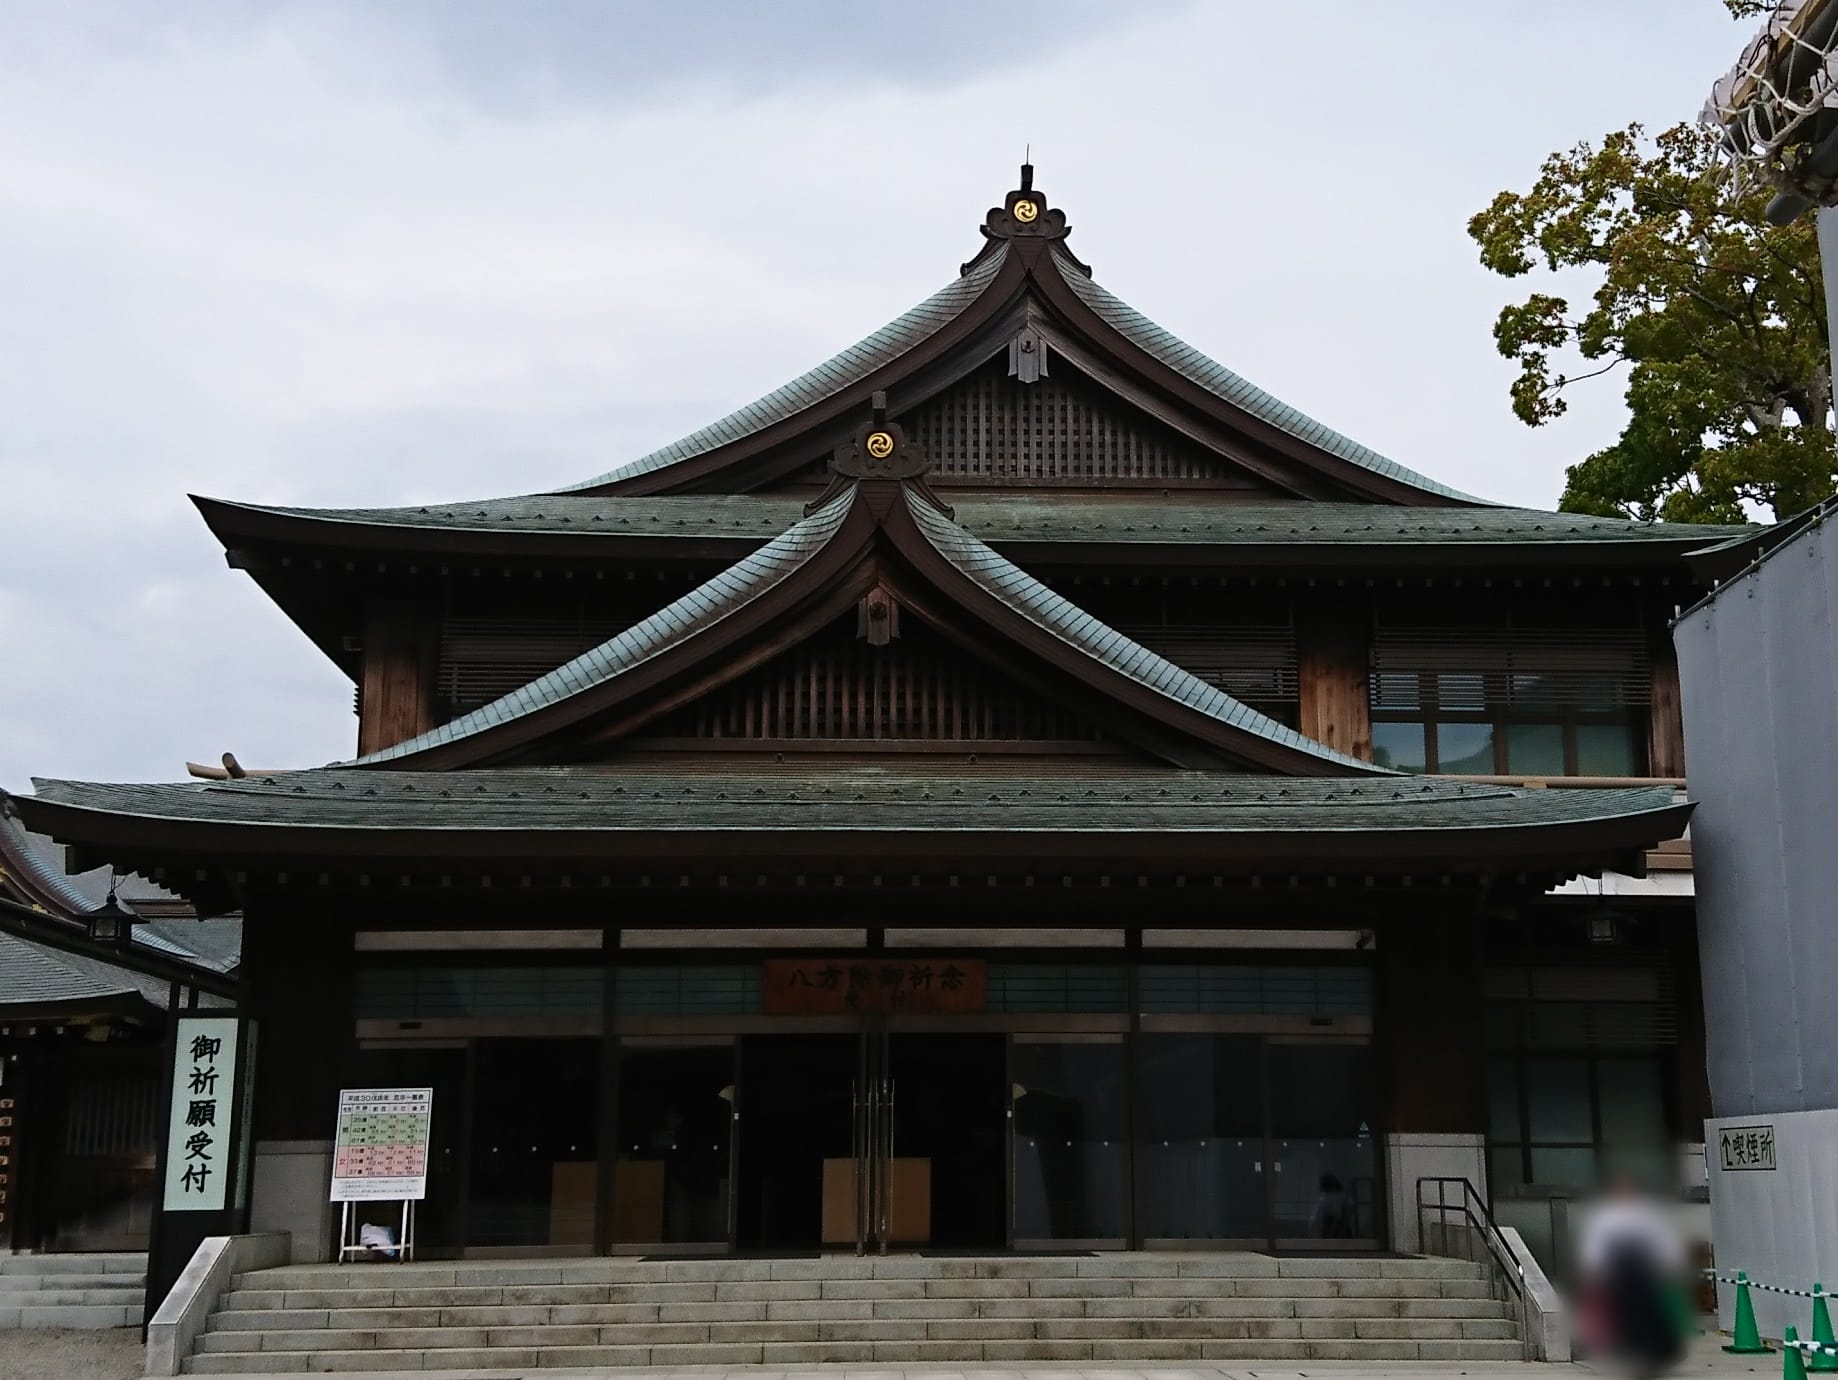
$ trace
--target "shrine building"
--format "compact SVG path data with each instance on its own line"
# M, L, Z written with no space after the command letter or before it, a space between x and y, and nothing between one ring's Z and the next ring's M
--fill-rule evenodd
M1027 167L938 293L785 386L688 436L560 491L439 506L318 510L196 500L227 556L355 685L355 755L334 766L149 785L43 780L12 802L26 826L67 846L71 867L139 873L209 916L241 914L243 988L256 1035L243 1226L292 1232L295 1261L328 1258L340 1228L326 1194L341 1089L433 1090L419 1256L1155 1248L1414 1249L1419 1180L1464 1176L1530 1235L1545 1198L1616 1168L1667 1174L1707 1114L1677 676L1668 620L1744 563L1754 529L1633 522L1497 506L1409 470L1261 391L1103 289Z

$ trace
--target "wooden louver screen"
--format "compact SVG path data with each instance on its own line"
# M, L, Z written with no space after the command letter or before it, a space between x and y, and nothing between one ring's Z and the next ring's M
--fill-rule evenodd
M464 713L510 693L612 637L629 625L630 620L494 618L452 617L442 624L436 693L450 714Z
M879 649L853 642L828 641L779 660L662 725L656 736L710 739L936 741L1092 740L1100 735L1082 717L960 655L901 642Z
M1488 968L1484 980L1494 1044L1547 1049L1617 1049L1661 1047L1676 1044L1680 1035L1677 993L1669 971L1658 963Z
M1615 711L1648 706L1652 697L1651 669L1644 635L1637 629L1568 629L1379 627L1373 640L1370 691L1372 708L1387 710L1426 708L1474 712L1498 706Z
M933 463L933 478L957 482L1107 484L1231 482L1224 466L1207 452L1151 421L1124 413L1088 386L1049 376L1027 385L1010 378L999 368L985 369L901 417L908 436L922 446Z
M1120 624L1118 630L1202 680L1267 713L1283 719L1300 701L1294 628L1287 625Z

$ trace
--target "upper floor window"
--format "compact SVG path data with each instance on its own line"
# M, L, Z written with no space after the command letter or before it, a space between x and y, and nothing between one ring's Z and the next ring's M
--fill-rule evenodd
M1447 629L1381 627L1375 634L1369 688L1374 762L1399 770L1459 775L1570 776L1633 776L1646 772L1645 731L1652 681L1643 637L1637 630Z

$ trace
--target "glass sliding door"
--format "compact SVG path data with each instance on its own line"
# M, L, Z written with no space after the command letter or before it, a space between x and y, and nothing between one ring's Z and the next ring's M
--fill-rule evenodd
M1139 1152L1137 1159L1138 1234L1146 1247L1191 1244L1261 1246L1268 1239L1264 1091L1261 1036L1197 1031L1193 1033L1146 1033L1138 1039Z
M617 1142L613 1168L612 1241L614 1251L725 1251L732 1236L732 1178L735 1101L735 1043L731 1036L646 1039L627 1037L619 1045Z
M1010 1114L1012 1121L1012 1230L1016 1247L1043 1248L1076 1244L1089 1248L1122 1247L1129 1234L1129 1106L1126 1049L1122 1035L1017 1035L1010 1048Z
M589 1253L593 1250L599 1141L599 1096L602 1043L598 1038L506 1038L475 1041L466 1242L469 1254Z
M1326 1250L1375 1248L1383 1233L1372 1062L1365 1038L1308 1037L1197 1029L1144 1032L1137 1041L1138 1148L1136 1158L1136 1231L1144 1247L1219 1246Z
M1374 1120L1373 1072L1369 1046L1363 1041L1270 1037L1266 1047L1269 1092L1271 1235L1279 1247L1293 1249L1374 1248L1381 1237L1380 1206L1382 1195Z

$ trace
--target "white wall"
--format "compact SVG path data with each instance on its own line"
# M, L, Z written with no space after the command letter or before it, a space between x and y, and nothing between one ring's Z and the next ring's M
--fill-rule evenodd
M1819 1280L1838 1289L1838 1109L1718 1118L1706 1122L1706 1153L1717 1273L1730 1276L1743 1269L1753 1281L1806 1289ZM1719 1131L1726 1126L1771 1125L1774 1132L1775 1170L1724 1170L1719 1161ZM1797 1326L1801 1337L1809 1336L1811 1301L1753 1289L1752 1298L1761 1335L1778 1339L1787 1323ZM1727 1330L1733 1325L1734 1287L1718 1286L1720 1325Z
M1391 1248L1402 1253L1421 1250L1417 1203L1418 1179L1428 1177L1466 1177L1485 1202L1487 1189L1484 1137L1477 1134L1436 1134L1407 1132L1390 1134L1385 1138L1386 1168L1389 1198ZM1446 1216L1451 1225L1460 1223L1459 1194L1451 1187L1448 1198L1455 1210ZM1433 1201L1435 1189L1425 1188ZM1437 1217L1432 1213L1430 1220L1433 1227Z

